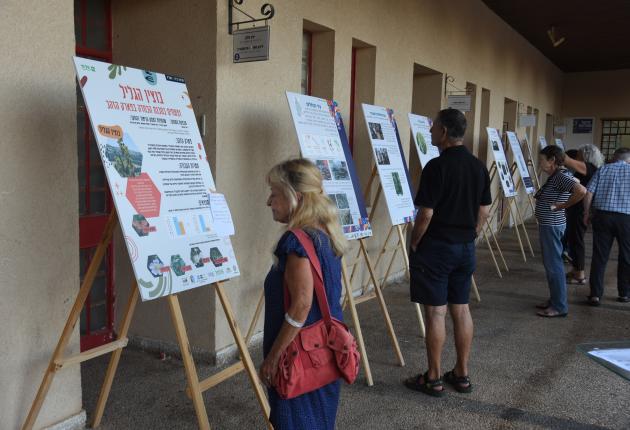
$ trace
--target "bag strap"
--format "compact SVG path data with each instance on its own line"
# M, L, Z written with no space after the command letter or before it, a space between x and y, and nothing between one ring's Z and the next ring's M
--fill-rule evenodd
M332 321L326 293L323 282L323 277L320 262L317 256L312 239L301 229L291 229L290 232L294 234L305 250L310 263L313 277L314 290L321 313L326 325L330 325ZM287 311L289 306L290 300L288 289L284 284L284 303L285 311Z

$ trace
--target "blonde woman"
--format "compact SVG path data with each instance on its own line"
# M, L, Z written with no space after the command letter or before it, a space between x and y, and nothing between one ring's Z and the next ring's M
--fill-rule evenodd
M585 271L585 250L584 237L587 227L583 220L584 216L584 209L582 204L577 204L567 209L566 214L567 221L566 228L567 244L570 251L572 270L566 274L567 284L573 284L584 285L586 282ZM604 158L601 152L595 145L589 144L585 144L579 148L575 158L565 157L564 163L566 167L574 172L574 177L577 178L582 186L586 187L594 174L604 163Z
M280 398L273 386L280 356L302 327L318 322L322 317L317 301L314 297L313 279L309 261L305 250L292 232L288 231L282 235L273 253L278 260L271 268L265 280L265 315L263 348L265 357L260 369L261 380L267 385L271 410L271 422L276 430L289 429L334 429L340 390L340 380L319 389L288 400ZM271 208L273 220L287 225L287 230L299 228L305 231L311 238L321 265L326 293L331 314L335 318L342 320L342 310L340 305L341 285L341 257L346 244L338 218L336 207L323 191L321 173L315 165L306 159L292 159L273 167L266 177L271 192L266 204ZM284 306L284 285L288 290L290 301L286 313Z

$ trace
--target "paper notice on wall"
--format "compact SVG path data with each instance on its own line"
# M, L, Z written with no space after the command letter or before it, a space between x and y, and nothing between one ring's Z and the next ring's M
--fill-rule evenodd
M511 197L516 195L515 187L508 162L504 151L501 139L497 130L493 128L487 127L488 143L490 146L495 160L495 164L498 175L505 197Z
M512 151L514 161L517 165L517 167L527 194L531 194L535 192L534 184L530 176L527 164L523 155L519 140L515 132L509 131L508 130L507 135L509 144Z
M412 222L415 216L415 210L406 162L402 148L393 110L384 107L362 104L363 111L368 133L372 147L377 169L392 225L398 225Z
M216 234L221 237L227 237L235 234L235 229L230 210L224 195L220 193L209 193L209 202L213 220L213 224Z
M434 158L439 157L440 153L438 148L432 144L430 128L432 124L431 120L427 117L410 113L408 115L411 128L413 139L419 159L421 167L424 168L429 161Z
M287 92L287 99L303 157L311 160L319 169L323 179L324 191L337 207L340 224L347 239L356 239L371 236L372 232L365 204L348 143L342 120L336 102L295 93Z
M208 193L215 191L215 185L192 107L185 81L181 78L164 74L75 57L74 61L79 84L89 115L97 146L107 178L142 300L149 300L238 276L239 270L230 239L218 234L209 205Z

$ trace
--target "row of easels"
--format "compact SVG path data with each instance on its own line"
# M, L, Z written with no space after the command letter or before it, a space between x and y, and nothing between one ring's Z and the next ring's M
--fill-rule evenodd
M68 357L64 354L86 299L89 294L101 262L112 239L113 232L119 221L114 210L108 220L102 237L91 260L80 289L66 322L22 429L29 430L33 428L50 387L56 374L64 368L84 362L106 354L112 353L90 426L94 428L100 425L122 352L128 342L127 336L139 295L138 286L134 283L118 331L117 339L111 343ZM166 297L181 353L188 385L187 394L192 400L200 429L210 429L209 421L202 395L203 392L236 374L233 366L203 381L199 380L192 354L182 312L177 293ZM261 409L267 428L272 429L269 419L269 405L244 339L241 334L228 298L220 282L212 285L222 305L229 326L240 354L240 359L237 364L240 370L246 370L251 385Z

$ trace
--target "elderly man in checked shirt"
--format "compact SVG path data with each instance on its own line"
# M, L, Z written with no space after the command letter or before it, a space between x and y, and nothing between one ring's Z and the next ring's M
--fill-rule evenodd
M588 223L592 206L593 244L593 252L590 275L590 295L587 300L590 305L598 306L604 291L604 275L613 240L617 240L619 248L617 279L618 296L617 301L625 303L630 302L629 296L630 292L630 148L618 148L614 154L614 161L600 168L595 174L589 183L587 189L587 194L583 201L584 207L584 222Z

